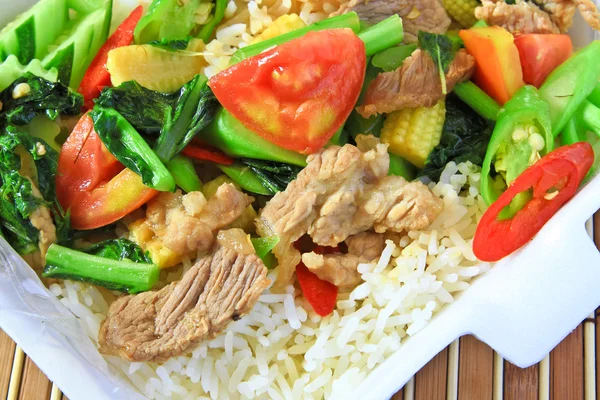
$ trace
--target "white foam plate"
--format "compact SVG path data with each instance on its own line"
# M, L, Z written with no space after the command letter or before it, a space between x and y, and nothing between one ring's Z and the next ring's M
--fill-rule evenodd
M526 367L538 362L585 318L600 305L600 255L585 229L585 223L600 207L600 175L598 175L542 229L532 242L512 256L495 265L492 270L476 280L471 288L433 318L429 325L416 335L405 340L400 350L370 373L366 380L356 392L355 399L378 400L389 398L432 358L454 340L465 334L473 334L489 345L507 360L520 367ZM87 337L73 315L47 291L35 274L0 237L0 327L14 339L50 379L72 400L144 399L112 371ZM0 0L0 27L36 1L20 1ZM579 16L571 33L576 45L583 45L594 39L594 34Z

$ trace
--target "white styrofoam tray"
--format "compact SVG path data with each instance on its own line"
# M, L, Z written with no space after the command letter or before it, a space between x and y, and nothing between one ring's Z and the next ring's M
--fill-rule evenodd
M585 230L585 221L600 208L600 175L598 175L546 225L530 244L512 256L496 264L492 270L480 278L454 302L434 317L429 325L416 335L405 340L401 349L370 373L356 393L355 399L379 400L388 398L399 389L421 368L441 350L462 335L473 334L517 366L526 367L539 361L587 316L600 305L600 255ZM24 261L0 237L0 327L12 337L52 381L72 400L144 399L113 372L86 336L73 315L51 295ZM0 27L36 1L0 0ZM594 39L594 34L579 18L575 24L572 35L576 44L582 45Z

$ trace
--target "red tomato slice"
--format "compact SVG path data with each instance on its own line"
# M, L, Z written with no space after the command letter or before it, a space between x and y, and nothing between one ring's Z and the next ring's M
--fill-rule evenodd
M266 139L284 148L306 154L315 152L323 147L348 118L359 96L364 79L366 67L366 56L364 43L349 29L335 29L308 33L302 37L276 47L269 51L247 59L211 78L209 84L220 103L247 127Z
M509 255L531 240L546 223L576 192L578 187L594 162L594 153L590 144L586 142L580 142L572 145L559 148L545 156L522 173L484 214L477 227L473 243L474 254L482 261L497 261ZM504 220L497 220L500 212L509 205L515 196L529 189L533 189L533 198L512 218Z
M70 210L72 227L76 229L92 229L110 224L133 211L155 196L158 192L143 185L141 177L124 167L106 148L93 128L93 121L89 115L85 114L79 121L62 147L59 157L56 180L57 197L62 207Z
M107 40L99 50L86 72L78 90L84 97L84 107L88 109L93 108L93 100L99 96L102 88L111 85L110 75L106 68L106 64L109 51L115 48L125 46L130 44L133 38L133 32L143 13L143 7L138 5L131 13L119 26L116 30Z
M568 35L558 34L526 34L515 37L515 44L519 52L523 73L523 78L525 82L539 88L551 72L565 61L571 56L573 49L572 41Z

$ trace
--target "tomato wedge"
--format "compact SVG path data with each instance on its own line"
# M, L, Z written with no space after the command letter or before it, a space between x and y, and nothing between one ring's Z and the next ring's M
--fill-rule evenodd
M477 227L473 243L473 250L476 257L483 261L497 261L509 255L531 240L553 215L570 199L574 196L579 186L594 162L594 153L590 144L586 142L580 142L569 146L563 146L545 156L522 173L484 214ZM519 194L532 188L532 199L510 219L498 220L499 213Z
M86 72L78 90L84 97L84 107L88 109L93 108L93 100L99 96L102 88L111 85L110 75L106 68L107 56L109 51L115 48L129 45L133 39L133 32L143 13L143 7L138 5L131 13L119 26L116 30L107 40L99 50Z
M366 67L365 44L349 29L335 29L308 33L304 36L276 47L269 51L247 59L211 78L209 85L220 103L249 129L266 139L284 148L306 154L312 153L323 147L348 118L359 96L364 79Z
M573 49L571 38L567 35L561 34L526 34L515 37L515 44L519 52L523 73L523 79L525 83L530 84L538 88L541 86L549 74L571 56Z
M130 170L125 168L106 148L94 130L92 118L86 113L79 121L62 147L59 157L56 180L57 197L64 210L69 209L73 228L82 230L98 228L112 223L133 211L159 193L144 185L140 177Z

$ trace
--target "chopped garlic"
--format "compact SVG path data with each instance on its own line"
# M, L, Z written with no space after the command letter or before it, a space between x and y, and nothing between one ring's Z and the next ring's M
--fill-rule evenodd
M46 154L46 148L42 143L38 142L36 144L36 151L37 155L42 156Z
M31 88L28 84L23 82L16 85L13 90L12 95L13 99L18 99L26 96L31 92Z

